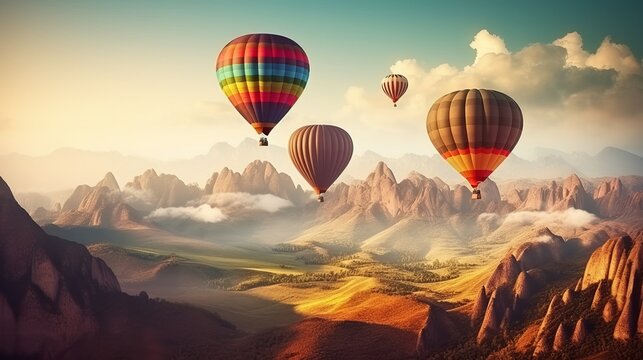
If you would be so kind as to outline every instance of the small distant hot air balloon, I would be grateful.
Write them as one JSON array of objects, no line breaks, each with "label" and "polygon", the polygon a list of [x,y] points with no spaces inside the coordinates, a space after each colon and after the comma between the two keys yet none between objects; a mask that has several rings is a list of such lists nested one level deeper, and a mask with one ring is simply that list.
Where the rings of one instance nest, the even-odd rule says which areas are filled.
[{"label": "small distant hot air balloon", "polygon": [[[249,34],[234,39],[221,50],[216,63],[216,72],[220,87],[238,112],[251,124],[258,134],[268,135],[271,131],[296,102],[303,91],[309,77],[309,63],[306,53],[296,42],[284,36],[269,34]],[[261,136],[260,145],[267,146],[267,138]]]},{"label": "small distant hot air balloon", "polygon": [[294,131],[289,140],[289,154],[295,166],[300,173],[312,187],[317,194],[320,202],[324,202],[323,195],[344,170],[350,161],[353,151],[353,144],[350,135],[341,128],[330,125],[308,125]]},{"label": "small distant hot air balloon", "polygon": [[408,89],[408,81],[406,77],[402,75],[398,74],[390,74],[385,77],[381,82],[381,86],[384,93],[393,101],[394,107],[398,107],[396,103]]},{"label": "small distant hot air balloon", "polygon": [[516,102],[505,94],[495,90],[475,89],[466,89],[447,94],[438,99],[432,106],[428,112],[426,125],[428,134],[431,141],[443,158],[469,182],[473,189],[472,199],[481,199],[480,192],[477,188],[478,184],[485,180],[506,158],[516,145],[521,135],[523,127],[523,118],[521,110]]}]

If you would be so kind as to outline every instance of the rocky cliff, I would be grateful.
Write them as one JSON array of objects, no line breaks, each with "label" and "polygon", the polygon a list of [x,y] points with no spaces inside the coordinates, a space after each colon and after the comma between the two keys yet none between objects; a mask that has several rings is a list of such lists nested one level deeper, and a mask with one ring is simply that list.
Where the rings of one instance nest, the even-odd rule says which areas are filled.
[{"label": "rocky cliff", "polygon": [[94,298],[102,294],[120,291],[119,282],[102,260],[91,256],[84,246],[47,235],[16,202],[7,184],[0,177],[0,325],[3,335],[0,339],[0,354],[11,354],[23,356],[31,356],[38,353],[54,356],[70,346],[87,334],[96,332],[98,328],[92,309]]}]

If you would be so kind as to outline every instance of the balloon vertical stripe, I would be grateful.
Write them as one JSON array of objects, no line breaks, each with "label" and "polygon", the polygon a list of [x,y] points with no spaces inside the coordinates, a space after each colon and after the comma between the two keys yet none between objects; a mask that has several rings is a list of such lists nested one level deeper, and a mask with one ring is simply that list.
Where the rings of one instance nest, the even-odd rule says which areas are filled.
[{"label": "balloon vertical stripe", "polygon": [[294,165],[318,195],[324,193],[340,175],[349,163],[353,152],[353,144],[350,135],[341,128],[330,125],[312,125],[299,128],[291,135],[289,142],[289,153]]},{"label": "balloon vertical stripe", "polygon": [[408,80],[403,75],[395,74],[388,75],[382,80],[381,85],[383,91],[393,102],[396,107],[396,103],[406,91],[408,88]]}]

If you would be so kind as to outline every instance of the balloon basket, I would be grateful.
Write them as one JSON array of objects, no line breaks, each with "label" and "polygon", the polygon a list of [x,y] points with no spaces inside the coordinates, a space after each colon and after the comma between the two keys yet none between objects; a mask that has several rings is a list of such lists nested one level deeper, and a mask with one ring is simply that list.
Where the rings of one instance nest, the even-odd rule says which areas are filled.
[{"label": "balloon basket", "polygon": [[479,200],[481,199],[481,195],[480,190],[476,189],[474,189],[472,193],[472,197],[470,197],[474,200]]},{"label": "balloon basket", "polygon": [[324,198],[322,194],[320,194],[317,199],[318,201],[318,202],[322,203],[324,202]]},{"label": "balloon basket", "polygon": [[268,139],[265,137],[261,137],[259,140],[259,146],[268,146]]}]

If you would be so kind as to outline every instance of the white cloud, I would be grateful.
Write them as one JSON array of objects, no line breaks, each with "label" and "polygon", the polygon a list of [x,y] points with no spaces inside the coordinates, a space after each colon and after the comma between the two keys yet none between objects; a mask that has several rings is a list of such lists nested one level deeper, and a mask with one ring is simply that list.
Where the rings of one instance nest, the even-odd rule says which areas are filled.
[{"label": "white cloud", "polygon": [[503,224],[512,225],[519,225],[523,226],[530,225],[541,225],[545,226],[556,225],[571,229],[584,227],[592,223],[597,220],[596,216],[588,212],[578,209],[570,208],[563,211],[544,212],[538,211],[522,211],[510,213],[505,219]]},{"label": "white cloud", "polygon": [[211,223],[216,223],[227,219],[227,217],[220,209],[211,207],[207,204],[203,204],[197,207],[176,207],[160,208],[155,210],[147,216],[151,219],[181,219],[190,220],[198,222]]},{"label": "white cloud", "polygon": [[207,204],[223,209],[226,213],[246,210],[267,212],[272,213],[276,212],[285,208],[292,207],[293,203],[288,200],[281,198],[271,194],[228,193],[217,193],[208,196],[203,199]]},{"label": "white cloud", "polygon": [[[426,145],[426,134],[422,134],[422,122],[433,102],[446,93],[465,88],[492,88],[507,93],[519,103],[525,117],[524,136],[517,148],[553,147],[568,151],[583,151],[596,152],[605,146],[614,145],[636,151],[643,151],[640,135],[643,131],[643,76],[640,59],[635,57],[627,46],[606,38],[594,54],[584,49],[581,35],[576,32],[567,34],[549,44],[541,43],[530,44],[511,53],[502,38],[483,29],[476,34],[470,45],[477,53],[471,64],[460,68],[444,63],[431,68],[422,66],[418,59],[399,59],[390,68],[391,72],[404,74],[409,80],[409,88],[394,113],[387,98],[377,89],[367,90],[359,86],[350,86],[345,95],[346,104],[339,117],[346,125],[357,122],[362,124],[359,131],[364,141],[386,144],[397,138],[405,139],[404,143],[397,142],[398,148],[408,147],[405,152],[420,151],[409,147],[416,143]],[[595,133],[602,133],[599,139],[594,138]],[[607,120],[611,126],[604,126]],[[591,137],[597,141],[587,141]]]},{"label": "white cloud", "polygon": [[483,29],[476,34],[473,41],[469,45],[472,49],[476,50],[476,57],[474,63],[477,64],[480,59],[484,56],[488,54],[510,54],[506,47],[503,39],[496,35],[489,33],[487,29]]}]

